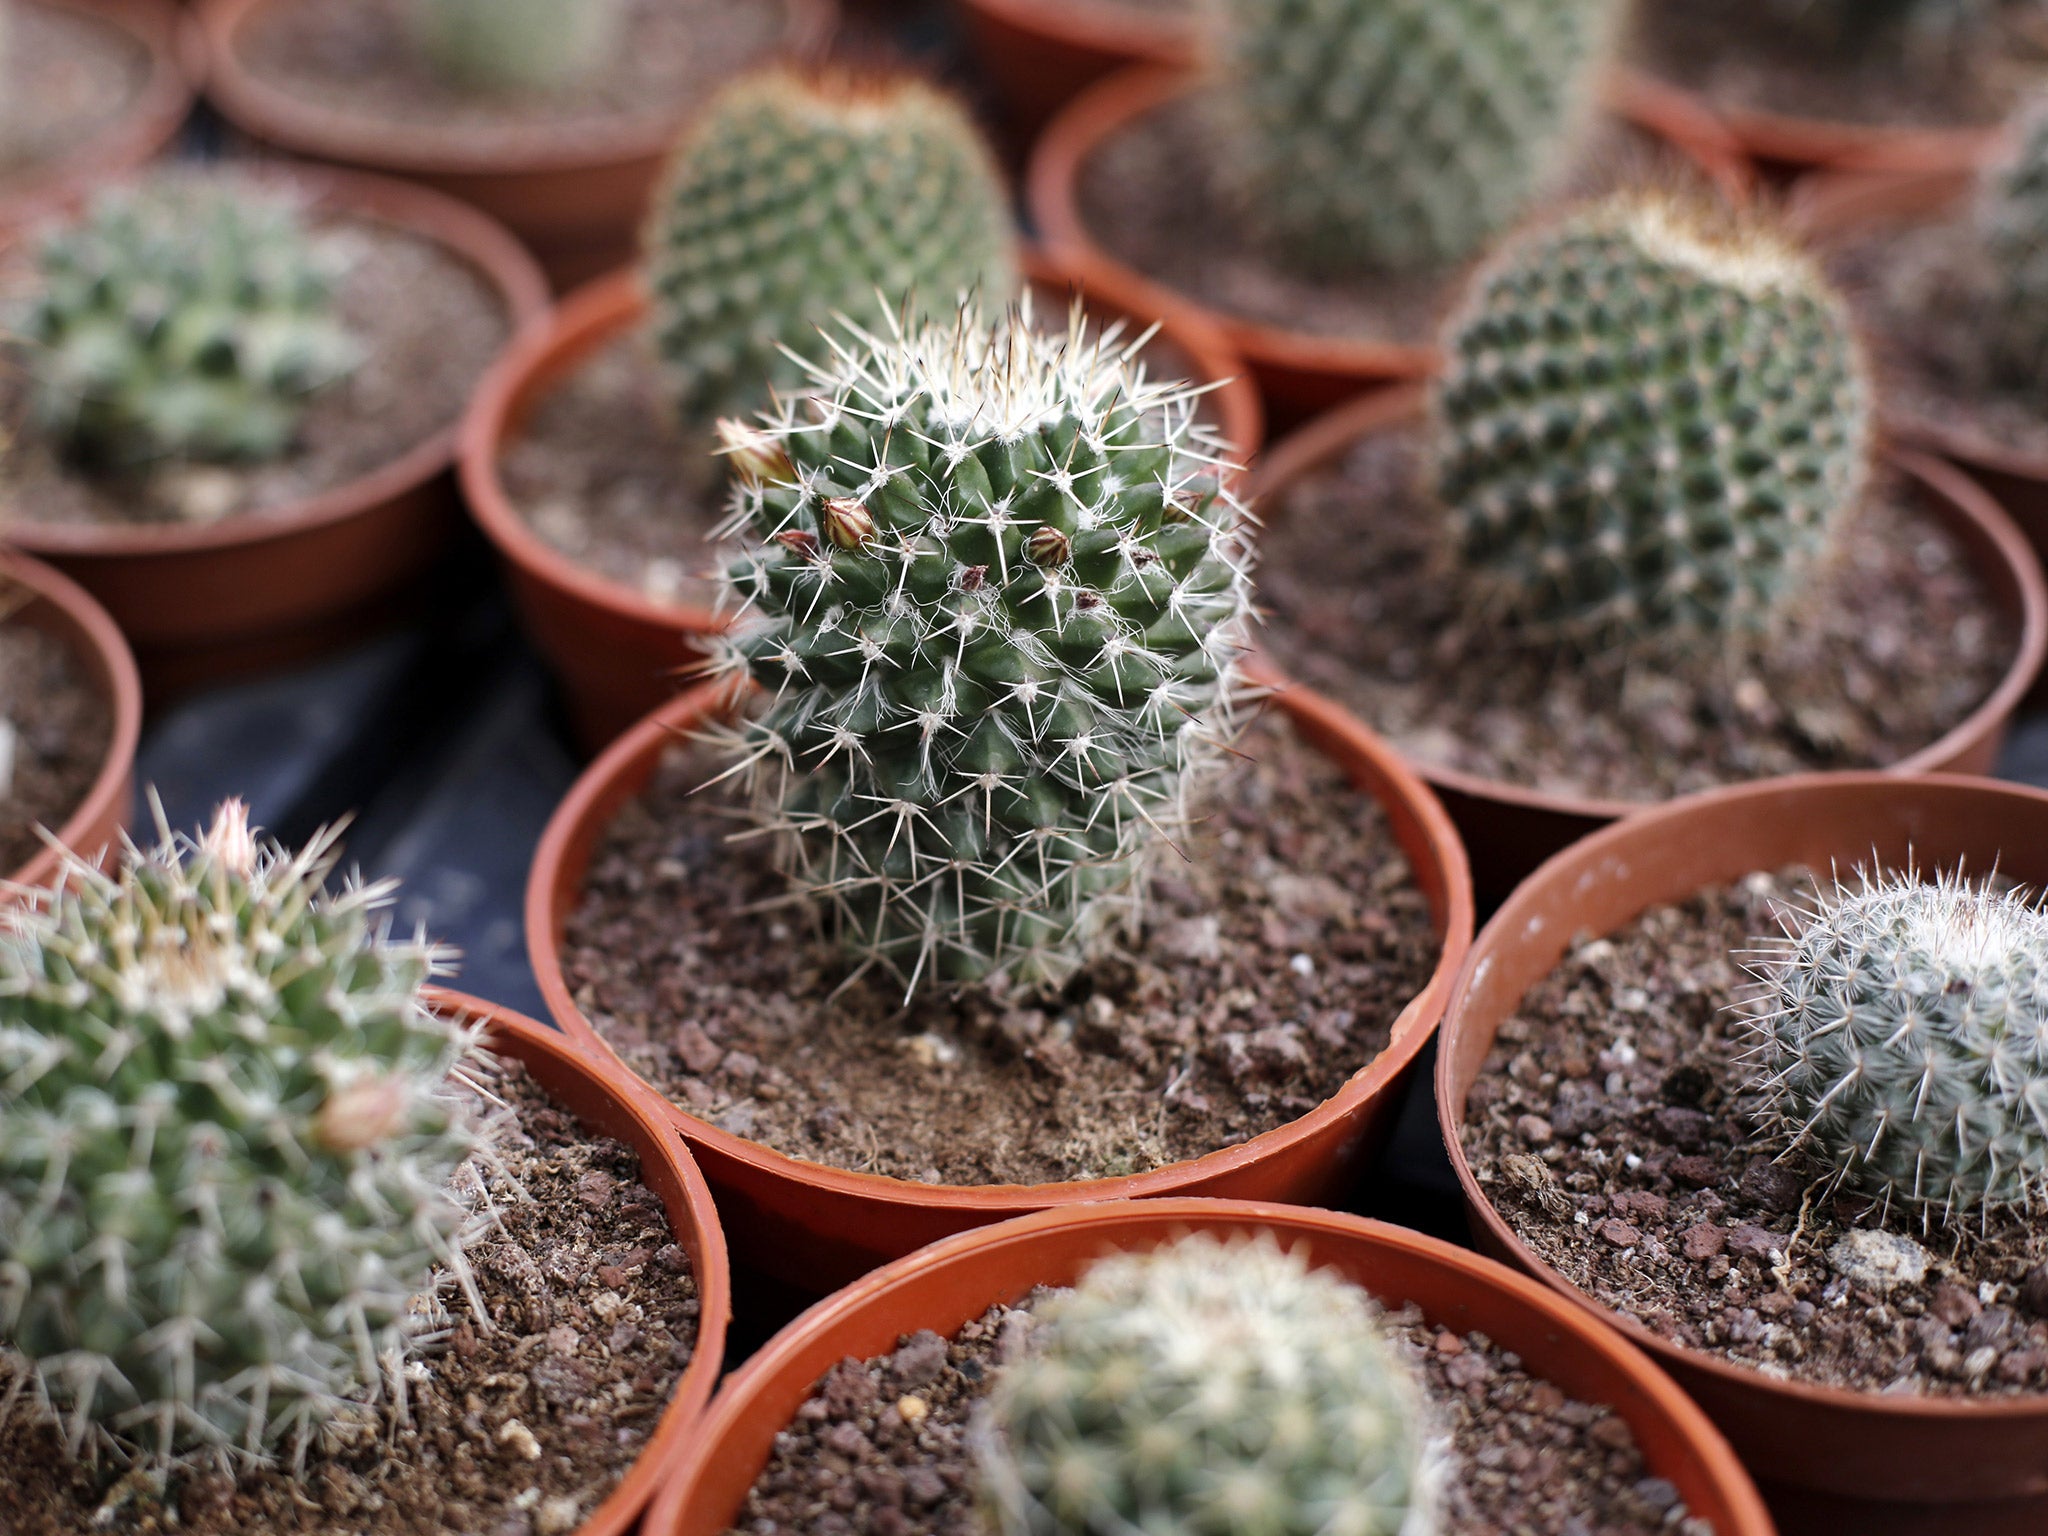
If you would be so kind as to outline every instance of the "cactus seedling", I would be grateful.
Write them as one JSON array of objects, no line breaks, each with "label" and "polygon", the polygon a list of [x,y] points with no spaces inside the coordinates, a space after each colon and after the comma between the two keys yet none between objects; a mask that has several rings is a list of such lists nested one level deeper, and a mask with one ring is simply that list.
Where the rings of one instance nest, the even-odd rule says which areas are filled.
[{"label": "cactus seedling", "polygon": [[466,1278],[465,1242],[475,1215],[452,1181],[484,1136],[451,1089],[473,1039],[428,1009],[421,988],[442,958],[431,946],[389,938],[378,919],[387,888],[321,889],[337,855],[326,833],[297,855],[257,844],[240,805],[228,804],[202,838],[125,851],[109,875],[75,862],[35,901],[0,914],[0,1338],[25,1364],[33,1395],[65,1422],[72,1450],[256,1456],[296,1443],[378,1390],[380,1366],[401,1354],[421,1321],[409,1309],[437,1263]]},{"label": "cactus seedling", "polygon": [[572,84],[606,63],[617,52],[624,0],[408,0],[407,20],[416,49],[434,71],[457,87],[489,92],[540,91]]},{"label": "cactus seedling", "polygon": [[955,100],[917,79],[775,69],[741,79],[713,100],[677,148],[650,236],[647,263],[655,304],[654,335],[682,414],[689,422],[756,408],[774,387],[802,384],[806,373],[787,347],[815,361],[827,353],[818,331],[841,314],[871,325],[906,305],[911,315],[948,314],[968,292],[994,307],[1010,301],[1019,283],[1012,219],[999,171],[972,120]]},{"label": "cactus seedling", "polygon": [[1418,1384],[1382,1334],[1371,1302],[1360,1289],[1281,1250],[1270,1237],[1232,1243],[1198,1234],[1150,1254],[1107,1257],[1089,1270],[1077,1287],[1036,1307],[1029,1354],[1000,1368],[975,1434],[983,1501],[1002,1536],[1124,1536],[1137,1531],[1199,1536],[1427,1536],[1438,1529],[1431,1448]]},{"label": "cactus seedling", "polygon": [[756,678],[771,701],[729,744],[789,876],[833,911],[848,949],[917,983],[1003,972],[1055,984],[1115,933],[1134,909],[1150,856],[1170,842],[1230,726],[1231,681],[1248,609],[1241,506],[1218,479],[1218,447],[1196,423],[1192,391],[1147,380],[1131,345],[1088,331],[1077,308],[1066,332],[1047,335],[1032,323],[1028,299],[990,324],[973,312],[876,337],[850,327],[810,396],[754,428],[723,426],[737,475],[728,533],[744,542],[725,579],[741,617],[725,666]]}]

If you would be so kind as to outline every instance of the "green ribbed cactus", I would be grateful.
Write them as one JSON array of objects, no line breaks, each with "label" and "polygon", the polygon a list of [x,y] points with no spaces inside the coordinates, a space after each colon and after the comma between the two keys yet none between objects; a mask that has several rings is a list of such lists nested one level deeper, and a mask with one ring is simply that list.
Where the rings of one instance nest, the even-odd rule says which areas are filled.
[{"label": "green ribbed cactus", "polygon": [[420,55],[439,76],[460,87],[489,92],[543,91],[573,83],[611,59],[618,51],[624,0],[407,0],[407,24]]},{"label": "green ribbed cactus", "polygon": [[1983,172],[1976,210],[1977,227],[1989,262],[1992,286],[1984,341],[1999,377],[2014,387],[2038,386],[2048,374],[2048,93],[2032,99],[2012,124],[2012,147]]},{"label": "green ribbed cactus", "polygon": [[437,968],[437,950],[388,938],[377,915],[388,893],[379,887],[323,894],[336,850],[325,834],[297,856],[256,845],[240,806],[227,805],[197,845],[171,839],[149,852],[127,850],[111,875],[74,864],[36,903],[0,913],[0,1338],[27,1363],[35,1394],[65,1421],[74,1452],[114,1445],[155,1458],[194,1453],[255,1456],[296,1441],[375,1392],[423,1320],[408,1309],[438,1263],[465,1277],[464,1240],[474,1216],[452,1182],[483,1136],[451,1090],[472,1038],[425,1006],[421,986]]},{"label": "green ribbed cactus", "polygon": [[1248,608],[1241,505],[1218,483],[1218,447],[1197,422],[1191,390],[1147,381],[1130,345],[1088,330],[1077,308],[1068,330],[1048,335],[1033,324],[1027,301],[990,325],[973,312],[877,338],[852,330],[811,398],[789,405],[766,431],[722,423],[737,475],[729,533],[745,542],[726,577],[740,620],[725,666],[755,677],[772,701],[730,745],[751,778],[757,815],[777,830],[784,870],[837,914],[839,933],[857,958],[890,966],[910,984],[1006,971],[1036,981],[1062,979],[1133,911],[1149,857],[1182,826],[1194,788],[1229,732],[1231,680]]},{"label": "green ribbed cactus", "polygon": [[1564,169],[1596,104],[1598,77],[1611,52],[1624,0],[1212,0],[1218,11],[1216,85],[1220,170],[1281,259],[1313,275],[1340,277],[1380,270],[1422,270],[1462,262],[1521,215],[1535,194]]},{"label": "green ribbed cactus", "polygon": [[1200,1234],[1148,1254],[1112,1256],[1095,1264],[1076,1287],[1038,1305],[1028,1354],[1001,1366],[974,1432],[983,1502],[1002,1536],[1426,1536],[1438,1530],[1435,1468],[1420,1386],[1380,1330],[1374,1306],[1361,1289],[1280,1249],[1270,1236],[1228,1243]]},{"label": "green ribbed cactus", "polygon": [[1480,604],[1535,638],[1647,648],[1701,634],[1763,628],[1802,593],[1861,496],[1871,451],[1871,382],[1844,307],[1813,265],[1769,232],[1658,199],[1621,198],[1517,239],[1484,270],[1443,336],[1446,366],[1434,392],[1428,456],[1452,562]]},{"label": "green ribbed cactus", "polygon": [[1925,882],[1911,875],[1873,878],[1823,894],[1812,913],[1787,921],[1787,937],[1751,967],[1760,984],[1747,1071],[1768,1103],[1767,1120],[1774,1132],[1807,1148],[1854,1190],[1920,1213],[1926,1223],[1984,1209],[2029,1204],[2048,1188],[2048,914],[2023,896],[1970,885],[1958,873]]},{"label": "green ribbed cactus", "polygon": [[805,371],[783,348],[817,361],[828,352],[819,331],[839,315],[872,325],[908,303],[913,316],[950,313],[967,292],[994,306],[1009,302],[1019,283],[1014,228],[1001,176],[977,128],[957,101],[915,78],[774,69],[739,80],[710,102],[676,150],[649,238],[646,267],[654,298],[654,335],[684,419],[703,422],[722,412],[753,411],[777,388],[803,383]]},{"label": "green ribbed cactus", "polygon": [[40,425],[84,460],[115,466],[178,458],[214,460],[276,458],[289,448],[309,395],[345,376],[360,353],[336,313],[334,262],[311,233],[299,205],[282,193],[196,173],[172,172],[100,195],[86,214],[49,232],[36,249],[30,294],[19,327],[28,345]]}]

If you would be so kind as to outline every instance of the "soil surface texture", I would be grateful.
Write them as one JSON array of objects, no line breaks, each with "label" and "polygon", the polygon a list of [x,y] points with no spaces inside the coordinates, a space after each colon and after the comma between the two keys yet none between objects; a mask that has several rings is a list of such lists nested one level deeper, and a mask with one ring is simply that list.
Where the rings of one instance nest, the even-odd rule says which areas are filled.
[{"label": "soil surface texture", "polygon": [[13,763],[11,793],[0,793],[0,879],[15,873],[44,848],[37,828],[56,832],[81,804],[101,769],[113,731],[111,711],[79,659],[65,643],[23,623],[6,623],[7,612],[19,599],[0,578],[0,732],[11,726]]},{"label": "soil surface texture", "polygon": [[91,140],[117,123],[141,95],[149,79],[151,60],[147,49],[121,29],[75,12],[14,0],[6,63],[0,67],[0,196],[5,196],[13,183],[30,181],[47,166],[89,145]]},{"label": "soil surface texture", "polygon": [[144,1499],[119,1505],[112,1519],[94,1523],[105,1492],[94,1476],[67,1469],[54,1436],[18,1423],[0,1431],[0,1529],[12,1536],[150,1536],[172,1530],[192,1536],[568,1536],[623,1479],[651,1435],[695,1347],[699,1305],[687,1255],[674,1243],[660,1199],[639,1183],[639,1158],[619,1142],[589,1138],[516,1064],[507,1062],[497,1090],[515,1112],[502,1154],[508,1174],[532,1199],[496,1191],[503,1231],[473,1254],[477,1281],[493,1325],[487,1332],[451,1285],[440,1292],[452,1323],[445,1342],[423,1356],[408,1384],[410,1421],[368,1428],[355,1442],[312,1455],[300,1479],[285,1466],[233,1479],[197,1472],[173,1481],[166,1504]]},{"label": "soil surface texture", "polygon": [[[1785,869],[1653,909],[1614,935],[1579,945],[1510,1017],[1468,1098],[1463,1145],[1489,1198],[1521,1238],[1577,1287],[1675,1343],[1783,1378],[1853,1390],[1939,1396],[2007,1396],[2048,1390],[2048,1232],[2019,1212],[1923,1231],[1918,1216],[1826,1190],[1828,1171],[1801,1154],[1781,1160],[1752,1130],[1758,1105],[1737,1062],[1747,1032],[1738,1005],[1752,991],[1735,953],[1780,932],[1779,914],[1814,897],[1810,873]],[[1878,1242],[1902,1257],[1893,1284],[1859,1260],[1858,1249]]]},{"label": "soil surface texture", "polygon": [[696,1116],[805,1160],[932,1184],[1044,1183],[1138,1173],[1231,1146],[1299,1117],[1329,1097],[1384,1049],[1397,1016],[1425,985],[1440,950],[1429,908],[1378,808],[1289,730],[1255,725],[1218,784],[1213,810],[1186,842],[1187,862],[1162,856],[1142,932],[1128,950],[1091,963],[1053,1000],[986,987],[923,996],[906,1011],[900,984],[871,973],[836,994],[848,967],[788,897],[764,838],[724,841],[737,824],[716,792],[692,795],[718,768],[680,753],[615,821],[600,845],[562,945],[565,977],[584,1014],[635,1069]]},{"label": "soil surface texture", "polygon": [[1259,586],[1270,617],[1262,638],[1284,671],[1344,702],[1418,761],[1560,795],[1648,801],[1735,781],[1793,772],[1888,765],[1934,743],[1989,695],[2014,657],[2018,637],[1960,545],[1892,476],[1880,479],[1813,596],[1767,637],[1698,656],[1686,668],[1618,667],[1547,649],[1520,649],[1473,616],[1438,561],[1438,516],[1419,489],[1419,431],[1403,427],[1370,434],[1266,504]]}]

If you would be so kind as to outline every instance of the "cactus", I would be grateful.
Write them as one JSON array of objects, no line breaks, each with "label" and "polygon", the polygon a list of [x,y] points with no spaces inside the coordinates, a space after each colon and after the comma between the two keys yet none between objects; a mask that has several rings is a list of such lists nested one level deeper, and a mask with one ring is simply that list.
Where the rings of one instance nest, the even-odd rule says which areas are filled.
[{"label": "cactus", "polygon": [[1865,876],[1855,888],[1837,884],[1803,920],[1787,917],[1787,936],[1750,965],[1759,985],[1746,1068],[1752,1087],[1765,1100],[1764,1125],[1793,1145],[1806,1147],[1846,1185],[1883,1203],[1918,1212],[1928,1226],[1962,1213],[2030,1204],[2048,1178],[2048,914],[2024,895],[1971,885],[1958,872],[1925,882],[1909,871],[1901,877]]},{"label": "cactus", "polygon": [[257,845],[241,807],[229,803],[197,844],[170,837],[148,852],[127,848],[110,875],[74,862],[48,891],[0,916],[0,1338],[26,1363],[35,1396],[65,1422],[72,1450],[112,1448],[156,1459],[202,1453],[254,1457],[307,1436],[378,1391],[379,1375],[423,1323],[409,1309],[438,1262],[465,1279],[464,1247],[475,1215],[452,1181],[486,1136],[450,1091],[473,1037],[428,1009],[421,988],[442,957],[429,945],[389,939],[375,918],[389,892],[380,886],[323,894],[336,849],[325,833],[296,856]]},{"label": "cactus", "polygon": [[408,0],[407,20],[413,43],[423,60],[443,79],[461,88],[489,92],[543,91],[572,84],[608,62],[618,51],[624,0]]},{"label": "cactus", "polygon": [[993,307],[1008,302],[1019,285],[1014,229],[1000,174],[976,127],[958,102],[917,79],[775,69],[741,79],[714,99],[682,141],[672,159],[647,253],[656,342],[685,421],[756,409],[772,388],[804,382],[804,366],[782,350],[792,348],[814,361],[827,353],[819,331],[840,314],[871,324],[907,303],[911,315],[946,314],[970,291]]},{"label": "cactus", "polygon": [[2014,120],[2011,149],[1985,169],[1976,205],[1976,226],[1988,260],[1990,287],[1984,339],[1996,375],[2014,388],[2038,387],[2048,370],[2048,92],[2035,96]]},{"label": "cactus", "polygon": [[724,577],[742,619],[723,664],[762,683],[771,703],[727,744],[750,780],[756,816],[777,831],[782,868],[833,912],[849,950],[918,984],[1004,973],[1055,984],[1110,937],[1135,907],[1151,854],[1175,835],[1230,726],[1232,680],[1248,607],[1241,506],[1218,479],[1218,446],[1195,421],[1193,391],[1151,382],[1114,331],[1091,334],[1077,307],[1066,331],[1048,335],[1033,324],[1029,299],[989,325],[973,312],[876,337],[850,327],[811,395],[753,429],[721,423],[736,474],[729,534],[747,541]]},{"label": "cactus", "polygon": [[42,428],[88,462],[120,466],[167,458],[270,459],[288,450],[309,394],[342,378],[355,364],[359,349],[336,316],[331,263],[309,231],[300,208],[286,195],[193,173],[171,173],[102,195],[83,216],[48,233],[34,254],[33,289],[20,327],[29,346]]},{"label": "cactus", "polygon": [[1437,1531],[1436,1463],[1419,1384],[1383,1334],[1372,1303],[1361,1289],[1280,1249],[1270,1236],[1230,1243],[1197,1234],[1149,1254],[1112,1256],[1095,1264],[1076,1287],[1037,1306],[1028,1353],[1000,1367],[974,1431],[982,1502],[1001,1536],[1125,1536],[1138,1531],[1191,1536],[1424,1536]]},{"label": "cactus", "polygon": [[1464,261],[1522,214],[1533,196],[1565,168],[1594,105],[1596,79],[1612,51],[1623,0],[1217,0],[1219,163],[1224,178],[1283,260],[1313,276],[1346,277],[1378,270],[1423,270]]},{"label": "cactus", "polygon": [[1449,558],[1475,598],[1533,637],[1648,651],[1699,635],[1765,628],[1805,591],[1860,497],[1871,452],[1871,383],[1844,306],[1811,263],[1770,232],[1657,198],[1619,198],[1514,241],[1483,271],[1444,335],[1445,369],[1433,395],[1428,472],[1443,512]]}]

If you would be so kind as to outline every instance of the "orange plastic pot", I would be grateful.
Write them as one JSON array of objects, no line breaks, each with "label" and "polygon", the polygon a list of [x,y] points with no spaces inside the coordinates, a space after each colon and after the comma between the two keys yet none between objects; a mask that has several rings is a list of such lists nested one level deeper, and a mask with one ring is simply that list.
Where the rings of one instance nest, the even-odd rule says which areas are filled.
[{"label": "orange plastic pot", "polygon": [[1717,1536],[1773,1536],[1770,1517],[1738,1462],[1704,1415],[1641,1353],[1541,1287],[1482,1258],[1420,1234],[1351,1216],[1233,1200],[1174,1199],[1078,1207],[1029,1216],[954,1237],[892,1264],[822,1302],[789,1325],[726,1384],[693,1446],[647,1517],[646,1536],[717,1536],[734,1526],[775,1441],[824,1375],[844,1358],[870,1358],[894,1349],[902,1336],[927,1328],[947,1337],[996,1304],[1015,1304],[1040,1285],[1071,1286],[1093,1261],[1112,1251],[1146,1251],[1194,1231],[1272,1234],[1287,1248],[1357,1284],[1391,1309],[1414,1303],[1431,1323],[1461,1335],[1477,1331],[1520,1356],[1526,1369],[1580,1401],[1609,1407],[1630,1427],[1651,1475],[1671,1482],[1692,1515],[1708,1520]]},{"label": "orange plastic pot", "polygon": [[[0,609],[8,622],[31,625],[58,639],[77,658],[108,707],[112,730],[102,766],[82,800],[55,831],[56,840],[64,847],[92,860],[117,842],[128,826],[133,804],[135,761],[143,710],[142,688],[134,659],[115,622],[85,591],[51,567],[0,546]],[[47,847],[7,877],[5,883],[23,887],[45,887],[57,870],[61,855]],[[16,610],[11,605],[16,594],[26,594],[26,601]],[[0,903],[9,895],[0,884]]]},{"label": "orange plastic pot", "polygon": [[[507,226],[532,249],[558,289],[594,278],[630,259],[667,154],[700,99],[679,100],[670,114],[603,132],[580,131],[553,145],[535,134],[448,136],[303,99],[248,70],[242,62],[240,36],[268,11],[296,0],[196,0],[194,17],[204,53],[207,98],[231,124],[254,139],[302,158],[403,177],[474,205]],[[773,0],[786,12],[782,51],[804,54],[820,49],[838,21],[835,0]]]},{"label": "orange plastic pot", "polygon": [[[1026,1212],[1114,1199],[1196,1194],[1326,1204],[1340,1199],[1392,1129],[1407,1072],[1432,1031],[1469,938],[1474,909],[1464,852],[1438,802],[1387,747],[1341,710],[1302,688],[1283,686],[1273,706],[1383,808],[1434,915],[1443,950],[1426,986],[1397,1017],[1388,1046],[1316,1110],[1246,1142],[1139,1175],[1033,1186],[931,1185],[858,1173],[795,1159],[671,1107],[717,1192],[738,1260],[810,1294],[818,1294],[940,1237]],[[563,976],[560,945],[565,923],[580,897],[589,860],[614,817],[642,791],[676,738],[712,722],[725,693],[715,684],[701,686],[644,720],[611,746],[576,783],[544,832],[530,875],[526,912],[528,950],[550,1012],[581,1051],[615,1060],[584,1015]]]},{"label": "orange plastic pot", "polygon": [[[104,604],[134,646],[156,703],[161,695],[304,658],[354,637],[383,604],[425,572],[461,524],[452,475],[458,424],[449,423],[385,466],[363,477],[291,504],[201,524],[115,526],[5,521],[5,540],[58,566]],[[500,298],[515,332],[546,312],[547,286],[531,259],[504,230],[466,205],[407,183],[319,169],[262,165],[237,173],[282,184],[307,200],[311,210],[371,219],[434,241],[470,265]]]},{"label": "orange plastic pot", "polygon": [[9,177],[0,192],[0,232],[33,221],[82,199],[95,183],[121,175],[157,156],[172,141],[189,114],[195,97],[178,45],[181,25],[178,9],[162,0],[26,0],[32,6],[75,13],[120,29],[147,50],[149,61],[146,81],[132,104],[115,124],[34,171]]},{"label": "orange plastic pot", "polygon": [[[1903,449],[1888,454],[1923,507],[1959,540],[2018,636],[2014,660],[1991,693],[1951,731],[1887,770],[1900,775],[1930,772],[1990,773],[2013,718],[2048,654],[2048,583],[2029,541],[1978,483],[1941,460]],[[1643,802],[1554,794],[1425,762],[1414,767],[1437,789],[1473,855],[1475,884],[1483,898],[1499,899],[1551,854],[1620,818],[1644,811]],[[1269,522],[1283,517],[1287,489],[1369,434],[1412,430],[1420,420],[1423,392],[1414,387],[1384,392],[1340,408],[1281,441],[1253,474],[1253,503]]]},{"label": "orange plastic pot", "polygon": [[1606,1309],[1542,1262],[1489,1203],[1461,1148],[1466,1104],[1500,1026],[1573,945],[1614,932],[1647,910],[1762,870],[1916,864],[1923,869],[1994,869],[2027,885],[2048,881],[2048,793],[1969,778],[1856,773],[1800,776],[1709,792],[1638,814],[1556,855],[1520,887],[1483,930],[1459,979],[1440,1045],[1436,1094],[1444,1134],[1481,1247],[1544,1280],[1651,1352],[1718,1424],[1769,1495],[1787,1533],[1874,1532],[1894,1536],[2036,1536],[2048,1527],[2048,1396],[1973,1401],[1845,1391],[1782,1380],[1665,1342],[1630,1316]]},{"label": "orange plastic pot", "polygon": [[1075,96],[1105,75],[1134,64],[1190,69],[1199,57],[1199,7],[1177,16],[1134,7],[1115,0],[957,0],[969,49],[983,78],[991,82],[1012,127],[1026,136],[1034,135]]},{"label": "orange plastic pot", "polygon": [[[703,657],[705,640],[722,626],[721,618],[707,606],[656,602],[624,583],[593,573],[561,554],[536,535],[506,494],[499,470],[503,450],[545,398],[605,346],[641,327],[648,304],[637,274],[629,269],[587,287],[564,301],[551,323],[518,339],[480,387],[463,433],[460,476],[473,516],[502,557],[524,625],[564,686],[571,726],[586,751],[594,752],[678,692],[678,678]],[[1263,441],[1260,402],[1235,354],[1200,321],[1173,310],[1160,320],[1161,338],[1189,357],[1201,382],[1214,384],[1214,416],[1222,433],[1247,459]],[[1142,308],[1108,291],[1083,293],[1095,314],[1150,323]],[[1029,275],[1042,294],[1064,303],[1069,284],[1054,265],[1035,255],[1028,259]]]},{"label": "orange plastic pot", "polygon": [[[1246,359],[1275,425],[1290,426],[1379,385],[1424,377],[1436,364],[1432,346],[1320,336],[1233,316],[1169,288],[1114,256],[1095,239],[1081,211],[1079,187],[1088,162],[1103,144],[1134,123],[1198,88],[1198,77],[1184,70],[1134,67],[1103,79],[1080,94],[1050,123],[1033,151],[1024,187],[1030,212],[1052,255],[1084,284],[1118,288],[1144,311],[1166,313],[1176,307],[1196,311]],[[1609,95],[1612,112],[1681,150],[1733,202],[1747,200],[1749,168],[1724,135],[1717,146],[1715,122],[1679,103],[1620,87]]]}]

